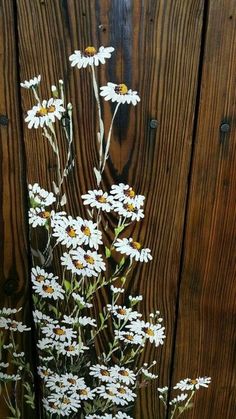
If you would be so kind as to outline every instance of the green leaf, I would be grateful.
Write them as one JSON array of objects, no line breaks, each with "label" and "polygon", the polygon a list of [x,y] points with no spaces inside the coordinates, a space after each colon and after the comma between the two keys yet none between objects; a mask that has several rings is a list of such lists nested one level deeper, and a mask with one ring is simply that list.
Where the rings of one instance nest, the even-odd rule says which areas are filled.
[{"label": "green leaf", "polygon": [[107,247],[105,247],[105,252],[106,258],[109,258],[111,255],[111,250]]},{"label": "green leaf", "polygon": [[71,290],[71,282],[65,279],[64,278],[63,284],[67,292]]},{"label": "green leaf", "polygon": [[114,229],[115,234],[116,238],[125,228],[125,227],[126,226],[123,225],[119,226]]},{"label": "green leaf", "polygon": [[119,263],[119,267],[122,267],[124,265],[125,261],[125,257],[122,257],[121,261]]}]

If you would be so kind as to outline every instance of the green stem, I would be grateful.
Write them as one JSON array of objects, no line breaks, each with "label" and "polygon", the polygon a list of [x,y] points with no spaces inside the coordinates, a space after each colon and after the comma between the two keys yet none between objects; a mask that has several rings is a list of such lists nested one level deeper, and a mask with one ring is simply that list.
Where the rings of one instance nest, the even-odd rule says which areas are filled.
[{"label": "green stem", "polygon": [[117,112],[120,105],[120,103],[117,103],[113,116],[111,122],[108,134],[106,147],[104,157],[103,163],[101,171],[101,175],[102,174],[105,168],[107,157],[108,159],[109,147],[110,149],[111,136],[114,120]]}]

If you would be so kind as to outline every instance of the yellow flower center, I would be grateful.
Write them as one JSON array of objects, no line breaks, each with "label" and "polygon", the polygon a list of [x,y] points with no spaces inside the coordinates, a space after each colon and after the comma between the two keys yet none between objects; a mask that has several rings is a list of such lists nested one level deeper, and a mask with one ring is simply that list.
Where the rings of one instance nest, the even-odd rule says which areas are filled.
[{"label": "yellow flower center", "polygon": [[73,352],[75,349],[76,348],[72,345],[68,345],[70,346],[65,347],[65,350],[69,352]]},{"label": "yellow flower center", "polygon": [[128,312],[123,308],[121,308],[117,310],[118,314],[124,315]]},{"label": "yellow flower center", "polygon": [[196,385],[197,384],[197,380],[195,379],[194,379],[190,380],[190,382],[191,384]]},{"label": "yellow flower center", "polygon": [[110,376],[110,374],[108,370],[102,369],[101,371],[101,375],[104,376]]},{"label": "yellow flower center", "polygon": [[39,213],[39,216],[44,219],[49,219],[51,214],[49,211],[43,211]]},{"label": "yellow flower center", "polygon": [[55,112],[56,108],[54,105],[52,105],[48,107],[47,110],[48,113],[52,113]]},{"label": "yellow flower center", "polygon": [[131,198],[134,198],[136,195],[135,191],[131,188],[133,187],[130,187],[126,192],[125,190],[125,195]]},{"label": "yellow flower center", "polygon": [[150,328],[145,328],[144,330],[146,334],[150,336],[154,336],[154,331]]},{"label": "yellow flower center", "polygon": [[49,294],[52,294],[54,291],[53,287],[45,285],[42,287],[45,292]]},{"label": "yellow flower center", "polygon": [[119,389],[118,387],[118,392],[121,394],[126,394],[126,392],[125,388],[121,387]]},{"label": "yellow flower center", "polygon": [[46,114],[47,116],[48,110],[49,109],[42,107],[37,111],[36,116],[41,117],[45,116]]},{"label": "yellow flower center", "polygon": [[134,212],[135,210],[135,206],[133,204],[129,203],[127,204],[125,204],[124,207],[128,212]]},{"label": "yellow flower center", "polygon": [[46,377],[50,376],[49,375],[49,371],[48,370],[44,370],[43,372],[42,370],[42,374]]},{"label": "yellow flower center", "polygon": [[83,263],[78,260],[74,260],[73,263],[77,270],[78,269],[83,269],[84,267]]},{"label": "yellow flower center", "polygon": [[127,340],[132,341],[133,341],[134,337],[133,339],[133,335],[127,334],[126,333],[125,337]]},{"label": "yellow flower center", "polygon": [[112,390],[107,389],[106,392],[108,395],[113,396],[115,395],[114,392],[110,391]]},{"label": "yellow flower center", "polygon": [[17,323],[13,321],[13,322],[10,323],[10,327],[14,329],[17,329]]},{"label": "yellow flower center", "polygon": [[90,227],[84,226],[83,227],[82,225],[81,230],[85,236],[86,235],[88,237],[92,236],[91,235],[91,232],[89,228]]},{"label": "yellow flower center", "polygon": [[68,378],[67,381],[71,384],[76,384],[76,380],[72,378]]},{"label": "yellow flower center", "polygon": [[118,84],[120,85],[116,85],[115,88],[115,92],[118,94],[123,95],[127,94],[128,90],[127,86],[124,84]]},{"label": "yellow flower center", "polygon": [[84,258],[87,262],[88,263],[92,265],[93,265],[95,261],[93,257],[89,255],[85,255]]},{"label": "yellow flower center", "polygon": [[57,409],[57,407],[56,403],[52,402],[49,402],[49,406],[54,409]]},{"label": "yellow flower center", "polygon": [[98,195],[97,194],[96,199],[99,203],[106,203],[107,202],[106,198],[102,195]]},{"label": "yellow flower center", "polygon": [[120,370],[119,373],[120,375],[128,377],[126,376],[129,376],[129,374],[127,370]]},{"label": "yellow flower center", "polygon": [[133,247],[135,249],[140,250],[142,246],[141,245],[139,242],[134,241],[132,242],[131,243],[131,247]]},{"label": "yellow flower center", "polygon": [[68,398],[64,397],[62,400],[62,403],[67,405],[70,404],[70,400]]},{"label": "yellow flower center", "polygon": [[86,389],[79,389],[79,391],[78,391],[80,395],[82,395],[87,396],[88,392]]},{"label": "yellow flower center", "polygon": [[53,330],[56,335],[61,336],[65,335],[65,330],[64,330],[60,328],[54,328]]},{"label": "yellow flower center", "polygon": [[88,57],[91,57],[95,55],[97,51],[96,50],[93,46],[90,46],[86,47],[84,51],[84,55]]},{"label": "yellow flower center", "polygon": [[39,275],[36,277],[36,281],[38,282],[42,282],[46,279],[45,278],[43,275]]},{"label": "yellow flower center", "polygon": [[70,226],[69,225],[66,229],[67,234],[72,238],[75,238],[76,236],[76,231]]}]

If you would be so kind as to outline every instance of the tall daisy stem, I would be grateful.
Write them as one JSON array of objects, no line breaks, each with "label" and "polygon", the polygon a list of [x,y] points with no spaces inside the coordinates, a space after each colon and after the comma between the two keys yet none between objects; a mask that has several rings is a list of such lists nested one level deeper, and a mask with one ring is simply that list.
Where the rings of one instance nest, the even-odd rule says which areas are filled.
[{"label": "tall daisy stem", "polygon": [[104,157],[103,163],[101,171],[102,174],[105,168],[106,162],[106,161],[108,157],[110,145],[111,139],[112,130],[115,117],[117,113],[118,109],[120,105],[120,103],[117,103],[113,116],[111,122],[108,134],[106,146]]},{"label": "tall daisy stem", "polygon": [[104,127],[104,124],[102,119],[101,110],[101,106],[99,98],[99,93],[98,86],[95,73],[94,65],[91,66],[92,72],[92,77],[94,93],[97,104],[98,113],[99,131],[98,135],[99,149],[99,170],[100,172],[102,167],[103,149]]}]

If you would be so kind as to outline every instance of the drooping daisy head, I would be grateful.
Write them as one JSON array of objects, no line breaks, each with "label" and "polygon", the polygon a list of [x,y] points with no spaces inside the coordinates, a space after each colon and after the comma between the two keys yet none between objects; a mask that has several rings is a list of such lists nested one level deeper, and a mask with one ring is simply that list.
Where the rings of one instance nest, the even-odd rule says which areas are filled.
[{"label": "drooping daisy head", "polygon": [[41,79],[41,75],[37,75],[39,76],[36,76],[29,80],[30,81],[25,80],[25,81],[20,83],[21,87],[28,89],[37,87],[40,83]]},{"label": "drooping daisy head", "polygon": [[33,108],[27,112],[27,116],[25,120],[28,124],[29,129],[33,128],[37,129],[39,127],[47,126],[51,123],[55,123],[56,119],[60,120],[65,109],[63,106],[63,100],[59,99],[50,98],[49,100],[43,100],[42,103],[38,103],[37,105],[33,106]]},{"label": "drooping daisy head", "polygon": [[140,98],[137,92],[130,89],[123,83],[119,84],[115,84],[110,82],[108,82],[106,86],[104,86],[100,87],[101,92],[100,93],[101,96],[107,101],[111,100],[112,102],[116,102],[120,104],[124,104],[124,103],[136,105],[139,101],[140,103]]},{"label": "drooping daisy head", "polygon": [[98,66],[101,62],[101,64],[105,64],[105,60],[110,58],[111,54],[114,50],[114,48],[112,47],[107,47],[101,46],[98,50],[93,46],[87,46],[83,51],[79,50],[75,50],[74,53],[69,58],[72,67],[77,66],[77,68],[84,68],[88,66],[94,66],[92,65]]},{"label": "drooping daisy head", "polygon": [[30,184],[28,185],[29,195],[31,206],[34,207],[38,206],[45,207],[50,206],[54,201],[55,203],[56,199],[52,192],[49,192],[44,189],[40,187],[38,183],[36,183],[32,185]]},{"label": "drooping daisy head", "polygon": [[144,262],[148,262],[148,260],[152,260],[151,251],[150,249],[146,248],[142,248],[142,247],[141,243],[136,241],[132,238],[126,239],[128,238],[125,238],[121,239],[117,239],[114,245],[117,251],[128,256],[132,259],[133,258],[137,261]]},{"label": "drooping daisy head", "polygon": [[81,196],[84,202],[82,203],[85,205],[89,205],[90,207],[99,209],[103,211],[110,212],[111,208],[112,208],[113,198],[109,196],[107,192],[103,192],[102,190],[89,190],[88,193]]}]

